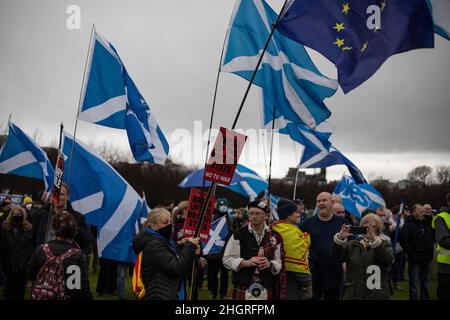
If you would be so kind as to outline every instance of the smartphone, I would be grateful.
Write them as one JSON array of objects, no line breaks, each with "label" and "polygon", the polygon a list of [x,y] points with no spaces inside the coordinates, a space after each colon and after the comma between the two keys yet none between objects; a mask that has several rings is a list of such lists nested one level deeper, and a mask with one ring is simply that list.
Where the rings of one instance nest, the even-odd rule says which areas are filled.
[{"label": "smartphone", "polygon": [[354,226],[350,226],[350,233],[355,234],[366,234],[367,232],[367,227]]}]

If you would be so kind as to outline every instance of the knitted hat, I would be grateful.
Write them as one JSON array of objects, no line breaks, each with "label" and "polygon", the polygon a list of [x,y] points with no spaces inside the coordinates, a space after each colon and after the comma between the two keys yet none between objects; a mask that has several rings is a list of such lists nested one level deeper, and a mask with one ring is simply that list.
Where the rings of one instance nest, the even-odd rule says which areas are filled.
[{"label": "knitted hat", "polygon": [[277,214],[278,212],[279,219],[285,219],[292,214],[296,212],[298,208],[297,207],[296,203],[290,200],[283,198],[281,198],[278,203],[277,210]]},{"label": "knitted hat", "polygon": [[217,206],[221,206],[224,205],[229,206],[229,203],[227,199],[225,198],[219,198],[217,201]]},{"label": "knitted hat", "polygon": [[33,201],[31,197],[25,197],[23,201],[23,205],[29,204],[31,203],[32,205]]}]

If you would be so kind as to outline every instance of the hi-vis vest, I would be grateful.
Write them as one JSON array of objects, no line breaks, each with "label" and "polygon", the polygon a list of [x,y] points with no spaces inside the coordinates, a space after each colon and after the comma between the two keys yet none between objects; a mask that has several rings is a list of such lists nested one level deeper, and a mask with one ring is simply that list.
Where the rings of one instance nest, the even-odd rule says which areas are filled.
[{"label": "hi-vis vest", "polygon": [[[442,247],[438,244],[436,249],[437,255],[437,261],[440,263],[446,264],[450,264],[450,250]],[[450,214],[447,212],[441,212],[441,213],[435,216],[432,221],[432,226],[434,230],[435,228],[435,222],[438,217],[439,217],[443,218],[445,222],[448,229],[450,230]]]}]

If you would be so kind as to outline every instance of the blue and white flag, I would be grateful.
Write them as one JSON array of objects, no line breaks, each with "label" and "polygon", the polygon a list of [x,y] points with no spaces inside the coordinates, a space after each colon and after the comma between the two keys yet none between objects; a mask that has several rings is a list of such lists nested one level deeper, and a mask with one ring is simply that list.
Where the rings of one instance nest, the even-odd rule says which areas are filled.
[{"label": "blue and white flag", "polygon": [[[251,202],[262,192],[268,187],[268,183],[254,171],[238,163],[230,185],[227,186],[220,184],[217,185],[225,188],[249,198]],[[203,181],[204,171],[202,168],[191,173],[183,179],[178,186],[182,188],[203,187]],[[209,187],[212,183],[208,181],[205,181],[205,187]]]},{"label": "blue and white flag", "polygon": [[[270,202],[271,210],[273,218],[273,221],[275,221],[279,220],[279,217],[277,211],[278,203],[280,199],[280,197],[272,194],[270,194]],[[268,193],[266,190],[266,197],[268,197]]]},{"label": "blue and white flag", "polygon": [[381,207],[386,207],[386,204],[382,195],[371,185],[367,183],[361,184],[357,184],[352,177],[345,175],[343,177],[334,190],[333,195],[339,195],[342,199],[342,204],[346,210],[359,219],[361,218],[361,215],[364,210],[369,209],[375,210]]},{"label": "blue and white flag", "polygon": [[47,155],[35,141],[18,127],[10,121],[9,124],[9,134],[6,142],[0,150],[0,173],[9,174],[39,179],[44,182],[46,191],[50,192],[53,186],[54,170],[47,156]]},{"label": "blue and white flag", "polygon": [[220,218],[212,222],[210,230],[210,237],[208,241],[203,249],[203,255],[219,254],[222,250],[229,234],[226,217],[225,215]]},{"label": "blue and white flag", "polygon": [[[328,150],[331,146],[329,139],[333,132],[332,126],[326,121],[323,122],[317,126],[314,130],[302,124],[298,125],[288,120],[283,116],[281,114],[277,108],[274,108],[272,104],[265,98],[262,103],[264,118],[264,125],[266,129],[272,129],[272,127],[278,131],[278,133],[287,135],[294,141],[304,146],[304,151],[302,157],[302,161],[307,161],[315,155],[319,153],[324,149]],[[275,124],[271,124],[274,120]],[[273,116],[275,110],[275,117]]]},{"label": "blue and white flag", "polygon": [[450,0],[427,0],[432,15],[434,26],[434,31],[438,34],[447,39],[450,40]]},{"label": "blue and white flag", "polygon": [[151,209],[148,206],[146,199],[145,193],[143,193],[143,197],[141,203],[141,208],[140,212],[136,221],[136,226],[135,224],[136,229],[136,233],[138,233],[140,229],[141,229],[143,224],[146,220]]},{"label": "blue and white flag", "polygon": [[[72,164],[69,186],[71,203],[74,209],[80,212],[85,216],[87,224],[98,226],[98,248],[99,256],[116,261],[134,263],[136,257],[132,249],[131,242],[136,234],[135,226],[142,209],[142,200],[136,192],[110,164],[99,156],[87,146],[79,141],[73,144],[73,138],[68,134],[64,132],[62,147],[63,154],[67,157],[66,162]],[[68,170],[66,170],[62,180],[66,183]],[[72,146],[73,146],[73,154],[71,159]]]},{"label": "blue and white flag", "polygon": [[129,75],[116,50],[111,44],[98,34],[94,33],[93,43],[89,55],[87,80],[83,88],[81,108],[79,118],[81,120],[113,128],[126,129],[130,146],[135,159],[141,162],[145,161],[160,164],[164,164],[169,152],[169,145],[153,114]]},{"label": "blue and white flag", "polygon": [[[276,29],[264,56],[258,72],[253,83],[263,88],[265,99],[276,105],[282,115],[287,119],[297,124],[305,124],[312,129],[329,117],[331,113],[322,101],[326,98],[331,96],[336,92],[338,84],[336,80],[332,80],[322,75],[315,66],[303,46],[283,36]],[[238,0],[229,25],[221,71],[237,74],[245,79],[250,80],[255,69],[261,53],[272,29],[272,24],[276,21],[277,15],[264,0]]]}]

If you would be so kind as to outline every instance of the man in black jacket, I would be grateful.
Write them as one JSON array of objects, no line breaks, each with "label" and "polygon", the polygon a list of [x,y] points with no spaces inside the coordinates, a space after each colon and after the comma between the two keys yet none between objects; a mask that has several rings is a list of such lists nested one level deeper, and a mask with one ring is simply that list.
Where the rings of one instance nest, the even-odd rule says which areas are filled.
[{"label": "man in black jacket", "polygon": [[434,252],[434,236],[430,221],[425,218],[425,210],[423,206],[419,204],[415,204],[412,208],[412,215],[408,218],[400,233],[400,243],[407,255],[409,267],[408,269],[409,277],[409,292],[410,300],[418,300],[418,285],[420,281],[420,300],[429,300],[429,289],[431,277],[431,264]]},{"label": "man in black jacket", "polygon": [[34,248],[53,239],[54,232],[52,225],[53,216],[58,213],[65,211],[69,212],[74,217],[77,224],[77,230],[78,230],[74,239],[85,256],[89,255],[92,249],[92,234],[87,226],[83,215],[73,209],[68,199],[69,194],[67,185],[63,184],[61,187],[60,196],[60,203],[56,205],[49,203],[45,205],[34,213],[33,220],[33,236]]}]

